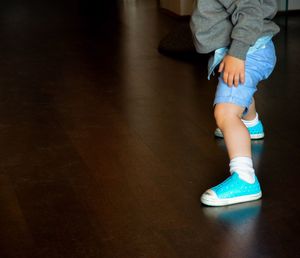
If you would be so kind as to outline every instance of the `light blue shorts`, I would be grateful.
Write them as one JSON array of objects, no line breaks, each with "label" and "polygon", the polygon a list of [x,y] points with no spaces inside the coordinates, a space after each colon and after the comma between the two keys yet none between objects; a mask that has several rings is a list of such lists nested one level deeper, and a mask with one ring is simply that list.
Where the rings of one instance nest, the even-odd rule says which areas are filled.
[{"label": "light blue shorts", "polygon": [[274,45],[271,39],[262,47],[252,52],[247,54],[245,62],[245,84],[239,84],[238,87],[229,87],[223,80],[221,76],[219,76],[219,82],[217,87],[214,101],[214,105],[221,103],[231,103],[245,108],[243,115],[245,115],[248,111],[248,109],[252,102],[254,93],[257,91],[257,87],[258,83],[262,80],[267,79],[272,72],[274,68],[276,61],[276,57]]}]

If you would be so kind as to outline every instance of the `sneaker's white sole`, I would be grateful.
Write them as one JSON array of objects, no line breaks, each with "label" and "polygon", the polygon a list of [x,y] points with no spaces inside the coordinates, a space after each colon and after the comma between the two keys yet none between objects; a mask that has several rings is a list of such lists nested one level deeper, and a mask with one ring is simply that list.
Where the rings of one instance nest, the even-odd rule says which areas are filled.
[{"label": "sneaker's white sole", "polygon": [[262,139],[264,138],[264,133],[260,133],[262,134],[250,134],[250,138],[253,140]]},{"label": "sneaker's white sole", "polygon": [[229,205],[246,202],[257,200],[261,198],[262,196],[262,192],[258,192],[260,193],[255,194],[237,197],[231,198],[222,199],[216,198],[206,194],[203,194],[201,197],[201,202],[206,205],[209,206],[224,206]]},{"label": "sneaker's white sole", "polygon": [[[250,138],[253,140],[263,139],[264,137],[264,133],[259,133],[261,134],[250,134]],[[215,136],[220,138],[224,138],[224,137],[220,129],[218,130],[217,128],[214,133]]]}]

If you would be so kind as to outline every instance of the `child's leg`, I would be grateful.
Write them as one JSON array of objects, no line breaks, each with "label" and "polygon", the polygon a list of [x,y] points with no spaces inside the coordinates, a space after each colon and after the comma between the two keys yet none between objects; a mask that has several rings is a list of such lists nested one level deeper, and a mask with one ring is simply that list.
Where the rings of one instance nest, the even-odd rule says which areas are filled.
[{"label": "child's leg", "polygon": [[[259,119],[258,115],[256,112],[255,103],[254,98],[252,98],[252,102],[247,111],[249,111],[247,113],[242,115],[242,121],[247,128],[249,133],[250,133],[250,138],[253,139],[260,139],[264,138],[264,129],[262,124],[260,120]],[[218,137],[222,138],[224,137],[222,131],[219,129],[221,128],[217,128],[214,133],[215,136]]]},{"label": "child's leg", "polygon": [[[253,165],[251,157],[251,150],[250,135],[256,134],[258,127],[261,127],[261,123],[259,123],[255,108],[255,103],[251,101],[257,88],[257,84],[262,80],[268,78],[274,67],[276,60],[275,52],[273,43],[270,40],[264,47],[247,54],[245,65],[245,83],[236,87],[229,87],[220,75],[214,102],[216,123],[224,134],[225,142],[230,159],[230,168],[231,176],[221,183],[216,186],[209,189],[201,196],[201,202],[207,205],[218,206],[256,200],[262,196],[260,185],[254,173]],[[248,114],[244,116],[244,120],[241,120],[245,107],[248,107]]]},{"label": "child's leg", "polygon": [[242,120],[243,124],[244,123],[248,130],[250,134],[250,138],[253,139],[260,139],[264,138],[264,130],[262,122],[259,119],[259,117],[256,111],[254,98],[252,98],[252,102],[248,109],[248,111],[246,115],[243,115]]},{"label": "child's leg", "polygon": [[253,97],[252,102],[250,106],[246,115],[243,115],[242,119],[245,120],[252,120],[256,118],[256,112],[255,101]]},{"label": "child's leg", "polygon": [[227,205],[242,202],[250,201],[259,199],[261,196],[261,191],[259,183],[255,175],[251,155],[251,144],[250,135],[245,125],[241,119],[244,109],[244,108],[238,105],[230,103],[219,103],[215,105],[215,118],[218,126],[223,132],[226,145],[230,159],[230,168],[231,176],[223,182],[216,186],[206,191],[201,197],[201,202],[207,205],[216,206]]},{"label": "child's leg", "polygon": [[224,138],[230,160],[230,172],[238,174],[240,178],[248,183],[253,183],[255,180],[255,173],[253,167],[252,157],[251,152],[251,141],[249,132],[241,118],[244,108],[240,106],[230,103],[220,103],[215,106],[215,113],[214,111],[216,122],[217,124],[224,134]]},{"label": "child's leg", "polygon": [[244,108],[230,103],[220,103],[215,106],[214,113],[217,125],[222,131],[224,135],[225,142],[228,152],[229,158],[232,159],[236,157],[247,157],[251,158],[251,142],[249,132],[244,124],[241,120],[241,118]]}]

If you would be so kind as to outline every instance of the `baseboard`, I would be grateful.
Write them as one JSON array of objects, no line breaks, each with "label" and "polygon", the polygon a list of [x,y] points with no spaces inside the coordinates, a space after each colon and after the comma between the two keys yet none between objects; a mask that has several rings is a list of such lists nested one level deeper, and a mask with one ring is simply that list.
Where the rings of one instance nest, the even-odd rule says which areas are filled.
[{"label": "baseboard", "polygon": [[159,10],[163,13],[176,19],[181,20],[188,20],[190,19],[190,15],[180,15],[176,13],[169,10],[170,9],[164,9],[166,8],[159,7]]}]

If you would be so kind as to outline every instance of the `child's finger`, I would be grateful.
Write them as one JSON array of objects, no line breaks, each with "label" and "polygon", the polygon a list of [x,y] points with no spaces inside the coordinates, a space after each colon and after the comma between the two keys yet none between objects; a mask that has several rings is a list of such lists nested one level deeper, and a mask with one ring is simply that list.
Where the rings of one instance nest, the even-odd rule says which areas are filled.
[{"label": "child's finger", "polygon": [[224,63],[222,61],[219,66],[218,72],[221,73],[223,71],[224,67]]},{"label": "child's finger", "polygon": [[239,83],[239,75],[238,74],[234,76],[234,86],[237,87],[238,87]]},{"label": "child's finger", "polygon": [[229,87],[232,87],[233,84],[233,80],[234,78],[232,74],[229,74],[228,76],[227,83]]},{"label": "child's finger", "polygon": [[241,73],[239,77],[240,79],[241,84],[244,84],[245,82],[245,74],[243,73]]},{"label": "child's finger", "polygon": [[223,74],[223,79],[226,84],[228,84],[228,74],[229,73],[225,72]]}]

